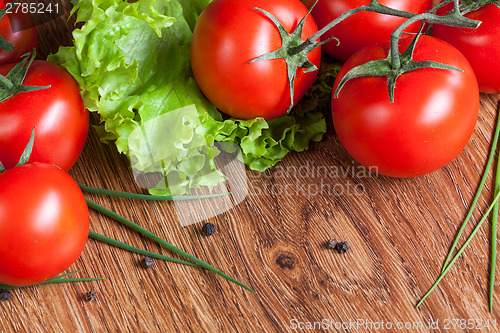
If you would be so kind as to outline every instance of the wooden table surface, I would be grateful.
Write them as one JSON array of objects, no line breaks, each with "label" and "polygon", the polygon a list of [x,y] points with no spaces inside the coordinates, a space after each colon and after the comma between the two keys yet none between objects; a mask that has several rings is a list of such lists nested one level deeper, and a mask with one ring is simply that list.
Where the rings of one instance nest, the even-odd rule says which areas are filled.
[{"label": "wooden table surface", "polygon": [[[142,202],[92,195],[88,197],[139,223],[163,238],[218,268],[253,288],[255,295],[205,270],[159,261],[150,269],[143,269],[139,263],[142,257],[90,239],[80,258],[68,270],[81,270],[78,277],[103,277],[104,281],[38,286],[13,291],[10,301],[0,302],[0,332],[271,332],[312,331],[298,328],[320,322],[330,331],[349,332],[500,332],[500,310],[499,283],[495,283],[494,312],[487,310],[487,289],[490,265],[490,223],[485,224],[434,293],[417,309],[415,304],[438,277],[444,259],[472,200],[487,159],[500,97],[483,95],[476,129],[469,143],[460,155],[446,167],[429,175],[412,179],[397,179],[357,173],[358,167],[343,149],[330,126],[324,140],[303,153],[290,155],[274,168],[263,174],[246,170],[249,181],[249,195],[243,202],[228,211],[209,219],[219,229],[215,235],[208,237],[200,233],[201,223],[181,227],[172,203]],[[113,146],[100,143],[95,131],[91,129],[86,147],[80,159],[69,173],[77,180],[91,186],[136,192],[141,190],[136,186],[127,158],[118,154]],[[167,255],[173,255],[155,243],[91,210],[91,229],[142,248]],[[39,26],[40,58],[57,51],[58,45],[71,45],[71,23],[65,15]],[[470,232],[491,200],[492,179],[490,175],[473,221],[465,231]],[[324,242],[331,238],[348,241],[351,249],[343,254],[327,249]],[[469,329],[453,328],[457,320],[490,322],[491,328]],[[97,292],[97,301],[86,302],[84,295],[89,289]]]}]

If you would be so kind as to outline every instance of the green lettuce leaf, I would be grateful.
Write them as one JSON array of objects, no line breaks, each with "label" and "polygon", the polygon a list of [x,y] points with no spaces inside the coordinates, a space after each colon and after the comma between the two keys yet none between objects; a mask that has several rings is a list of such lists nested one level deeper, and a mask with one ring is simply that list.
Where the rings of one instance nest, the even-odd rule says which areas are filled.
[{"label": "green lettuce leaf", "polygon": [[224,142],[233,144],[241,149],[241,158],[250,169],[262,171],[274,165],[290,152],[306,150],[311,141],[320,141],[326,130],[325,120],[318,106],[318,95],[308,96],[292,115],[288,115],[269,121],[259,118],[251,120],[224,119],[222,115],[201,93],[192,75],[189,56],[189,50],[192,33],[196,19],[210,0],[141,0],[131,3],[120,0],[79,0],[72,11],[77,13],[77,22],[84,23],[73,31],[74,46],[60,48],[56,54],[50,55],[48,60],[61,65],[73,75],[82,89],[82,95],[86,108],[100,115],[101,124],[97,130],[103,142],[114,142],[119,152],[126,154],[129,158],[134,172],[141,175],[155,175],[156,182],[150,192],[157,194],[182,194],[203,186],[214,187],[226,178],[215,166],[214,158],[220,153],[215,143]]}]

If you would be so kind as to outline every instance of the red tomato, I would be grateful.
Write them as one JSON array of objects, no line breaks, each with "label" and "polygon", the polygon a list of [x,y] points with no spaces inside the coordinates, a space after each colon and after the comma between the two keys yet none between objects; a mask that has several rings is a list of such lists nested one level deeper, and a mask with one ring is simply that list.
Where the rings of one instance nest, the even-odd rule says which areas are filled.
[{"label": "red tomato", "polygon": [[[414,61],[429,60],[453,66],[464,71],[425,68],[405,73],[397,79],[393,104],[389,99],[386,77],[363,77],[352,79],[345,84],[338,97],[332,99],[332,113],[335,129],[341,142],[349,154],[361,164],[381,174],[396,177],[410,177],[424,175],[442,167],[455,158],[465,146],[473,132],[478,115],[479,97],[477,82],[471,67],[463,55],[455,48],[442,40],[428,36],[421,36],[414,52]],[[350,58],[341,69],[334,84],[334,92],[342,78],[350,69],[366,62],[387,57],[389,49],[389,44],[375,44],[362,49]],[[404,50],[414,36],[404,36],[400,41],[400,50]]]},{"label": "red tomato", "polygon": [[[21,56],[29,52],[33,51],[33,49],[38,47],[37,31],[33,20],[29,13],[24,13],[20,10],[16,11],[17,6],[14,6],[10,13],[6,13],[2,19],[0,19],[0,35],[6,40],[14,45],[14,52],[7,52],[0,49],[0,65],[16,62],[20,60]],[[0,0],[0,8],[6,8],[6,3],[10,3],[12,1],[6,1]]]},{"label": "red tomato", "polygon": [[[18,93],[0,103],[0,160],[7,169],[14,167],[17,163],[30,137],[33,128],[36,127],[34,146],[29,162],[44,162],[57,165],[66,171],[70,169],[76,161],[84,147],[88,132],[89,117],[88,112],[84,107],[80,94],[80,88],[72,76],[61,67],[49,62],[35,60],[28,71],[23,85],[47,86],[51,88],[34,91]],[[14,65],[0,66],[0,74],[5,75]]]},{"label": "red tomato", "polygon": [[[323,40],[334,37],[340,40],[340,45],[334,40],[322,46],[322,48],[327,54],[336,59],[344,62],[357,51],[366,46],[375,43],[384,43],[389,41],[390,35],[397,27],[407,20],[399,17],[363,11],[355,14],[349,17],[331,29],[321,37]],[[320,30],[321,29],[347,11],[370,3],[370,0],[319,0],[312,12],[312,14]],[[432,8],[433,0],[379,0],[379,4],[403,11],[417,13],[422,13]],[[413,32],[417,32],[420,26],[418,23],[410,26],[404,31]],[[314,4],[315,0],[302,0],[309,9]]]},{"label": "red tomato", "polygon": [[[439,25],[434,25],[433,31],[433,35],[450,43],[460,50],[465,56],[471,65],[476,75],[481,92],[496,94],[500,93],[500,68],[499,64],[500,58],[500,10],[495,4],[490,4],[465,15],[468,18],[483,22],[477,29],[458,28]],[[453,8],[448,6],[439,11],[438,14],[444,14]]]},{"label": "red tomato", "polygon": [[[277,18],[288,32],[292,31],[307,12],[306,7],[298,0],[266,0],[252,1],[230,0],[215,0],[207,6],[198,19],[193,35],[191,47],[191,62],[195,78],[203,93],[215,106],[228,115],[241,119],[249,119],[263,117],[269,120],[285,114],[290,104],[290,97],[286,63],[283,59],[248,62],[258,57],[282,47],[280,35],[277,28],[268,17],[253,7],[265,9]],[[294,88],[294,104],[302,97],[312,84],[318,71],[306,73],[300,68],[296,73]],[[309,16],[306,20],[302,35],[303,40],[318,31],[313,18]],[[308,53],[308,60],[319,67],[321,54],[320,47]]]},{"label": "red tomato", "polygon": [[33,163],[10,169],[0,174],[0,283],[15,286],[24,286],[39,283],[56,276],[74,263],[81,253],[87,241],[89,229],[89,213],[84,197],[76,182],[64,171],[53,165],[41,163]]}]

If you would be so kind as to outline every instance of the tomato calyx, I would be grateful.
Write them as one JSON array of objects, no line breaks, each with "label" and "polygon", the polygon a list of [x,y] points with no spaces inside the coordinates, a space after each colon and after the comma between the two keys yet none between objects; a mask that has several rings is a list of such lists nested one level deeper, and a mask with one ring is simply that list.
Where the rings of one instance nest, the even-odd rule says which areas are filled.
[{"label": "tomato calyx", "polygon": [[[1,49],[7,52],[13,52],[14,50],[14,45],[10,42],[6,40],[5,39],[4,37],[0,35],[0,49]],[[6,8],[0,10],[0,19],[2,19],[5,15],[6,14],[8,9],[6,5]],[[17,2],[17,0],[15,0],[12,2],[12,6],[14,6]]]},{"label": "tomato calyx", "polygon": [[305,69],[304,73],[314,72],[319,68],[309,61],[307,57],[308,53],[335,38],[328,39],[323,41],[315,41],[310,43],[305,47],[301,47],[304,43],[301,37],[306,18],[308,17],[318,0],[317,0],[298,24],[296,28],[290,33],[286,30],[282,24],[274,15],[263,9],[256,7],[252,8],[261,12],[272,21],[278,30],[281,38],[282,46],[274,51],[265,54],[249,61],[249,64],[254,62],[277,59],[283,59],[286,63],[287,69],[287,73],[290,97],[290,104],[287,113],[290,113],[294,105],[294,84],[297,70],[300,68]]},{"label": "tomato calyx", "polygon": [[[27,164],[32,152],[34,144],[35,132],[35,128],[33,128],[30,138],[18,162],[15,167],[21,166]],[[6,169],[0,160],[0,173],[2,173],[7,170]]]},{"label": "tomato calyx", "polygon": [[22,84],[29,68],[34,60],[36,53],[35,49],[31,54],[31,58],[29,53],[25,54],[22,61],[15,65],[9,72],[6,76],[0,75],[0,102],[1,102],[16,94],[23,92],[28,92],[37,90],[46,89],[50,88],[50,86],[25,86]]},{"label": "tomato calyx", "polygon": [[419,38],[422,32],[422,27],[419,32],[408,46],[403,53],[399,54],[399,50],[397,50],[399,63],[395,64],[393,60],[394,58],[392,52],[395,52],[392,48],[389,50],[387,58],[370,61],[354,68],[347,72],[338,85],[333,97],[337,98],[344,85],[350,80],[355,78],[364,77],[383,76],[387,77],[387,84],[390,102],[394,102],[394,94],[397,78],[403,74],[409,72],[424,68],[430,68],[448,70],[456,70],[462,72],[464,70],[449,65],[433,61],[414,61],[413,58],[414,51]]}]

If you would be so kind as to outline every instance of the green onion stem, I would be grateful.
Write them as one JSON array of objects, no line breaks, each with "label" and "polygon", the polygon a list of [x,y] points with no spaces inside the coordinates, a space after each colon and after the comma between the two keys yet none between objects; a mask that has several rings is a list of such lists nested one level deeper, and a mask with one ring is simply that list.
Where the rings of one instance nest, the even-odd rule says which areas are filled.
[{"label": "green onion stem", "polygon": [[474,210],[481,195],[482,190],[484,186],[496,152],[500,133],[500,115],[497,120],[495,132],[488,159],[486,166],[475,196],[467,214],[461,227],[457,234],[450,250],[444,264],[442,268],[443,273],[446,269],[457,246],[459,240],[467,224],[471,218]]},{"label": "green onion stem", "polygon": [[26,286],[12,286],[0,284],[0,289],[6,290],[7,289],[18,289],[22,288],[29,287],[46,284],[62,283],[77,282],[83,282],[96,281],[103,280],[103,278],[64,278],[67,276],[71,275],[75,273],[80,272],[80,270],[76,271],[74,271],[69,273],[63,274],[47,280],[43,282],[37,284]]},{"label": "green onion stem", "polygon": [[[493,300],[495,277],[496,262],[497,244],[497,225],[499,209],[499,202],[497,201],[494,206],[492,214],[491,243],[491,255],[490,272],[489,295],[489,309],[491,313],[493,309]],[[494,196],[498,195],[500,191],[500,154],[497,161],[497,165],[495,181],[495,189]]]},{"label": "green onion stem", "polygon": [[200,266],[217,274],[225,279],[234,283],[245,289],[255,293],[255,291],[238,281],[205,262],[171,244],[135,223],[108,209],[88,199],[86,199],[88,206],[93,209],[100,212],[149,238],[175,253],[184,257],[196,263]]},{"label": "green onion stem", "polygon": [[483,223],[488,217],[490,213],[494,208],[500,197],[500,193],[498,193],[493,200],[492,204],[491,204],[486,212],[482,218],[478,223],[470,235],[454,257],[446,268],[440,275],[438,278],[428,291],[417,304],[416,307],[420,306],[423,302],[431,293],[437,286],[456,261],[460,256],[471,241],[480,228]]},{"label": "green onion stem", "polygon": [[89,237],[97,240],[123,249],[131,252],[143,255],[162,260],[191,266],[200,267],[199,265],[189,262],[178,259],[165,256],[135,247],[106,236],[100,234],[89,230]]},{"label": "green onion stem", "polygon": [[157,196],[144,194],[140,194],[113,190],[97,188],[86,186],[82,184],[78,183],[80,189],[84,192],[104,195],[139,200],[162,201],[183,200],[187,200],[208,198],[224,196],[230,194],[230,192],[225,193],[204,195],[186,196],[170,196],[172,195],[164,196]]}]

